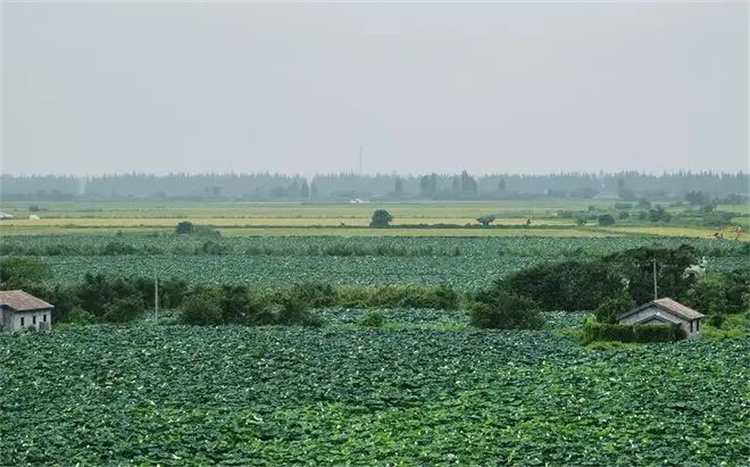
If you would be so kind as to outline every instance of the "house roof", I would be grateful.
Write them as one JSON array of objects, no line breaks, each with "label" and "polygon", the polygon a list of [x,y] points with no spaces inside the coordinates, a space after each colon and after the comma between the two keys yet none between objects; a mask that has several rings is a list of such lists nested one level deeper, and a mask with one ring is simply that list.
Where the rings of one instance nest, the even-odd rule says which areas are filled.
[{"label": "house roof", "polygon": [[688,321],[705,317],[705,315],[682,304],[669,298],[661,298],[647,303],[626,312],[620,314],[616,317],[619,320],[653,306],[657,307],[671,314]]},{"label": "house roof", "polygon": [[33,310],[53,308],[54,306],[21,290],[15,290],[11,291],[0,291],[0,306],[9,308],[18,311],[29,311]]}]

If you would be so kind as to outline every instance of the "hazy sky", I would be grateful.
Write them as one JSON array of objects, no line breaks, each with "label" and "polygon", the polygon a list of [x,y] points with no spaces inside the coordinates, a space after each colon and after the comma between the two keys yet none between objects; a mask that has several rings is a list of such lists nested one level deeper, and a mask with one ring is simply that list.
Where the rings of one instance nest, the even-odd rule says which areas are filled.
[{"label": "hazy sky", "polygon": [[305,4],[235,3],[5,3],[2,8],[3,173],[53,173],[251,171],[315,173],[357,170],[358,147],[363,144],[365,172],[527,172],[703,169],[748,171],[748,5],[744,3],[472,3]]}]

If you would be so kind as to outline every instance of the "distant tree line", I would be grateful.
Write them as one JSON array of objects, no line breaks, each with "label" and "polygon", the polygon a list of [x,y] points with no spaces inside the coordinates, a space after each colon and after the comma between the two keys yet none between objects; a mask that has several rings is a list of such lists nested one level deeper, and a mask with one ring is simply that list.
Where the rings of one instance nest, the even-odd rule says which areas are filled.
[{"label": "distant tree line", "polygon": [[737,203],[747,202],[746,194],[750,176],[744,173],[680,172],[658,175],[628,172],[606,174],[570,173],[539,175],[509,174],[473,175],[463,171],[457,174],[436,174],[408,175],[388,174],[360,175],[348,173],[321,174],[308,178],[302,176],[264,173],[256,174],[129,174],[94,176],[22,176],[4,175],[0,177],[0,193],[5,200],[20,200],[127,199],[132,198],[202,200],[257,200],[338,201],[356,199],[508,199],[545,196],[587,199],[601,194],[616,195],[625,201],[636,201],[640,199],[683,199],[687,193],[704,193],[712,199],[719,197]]}]

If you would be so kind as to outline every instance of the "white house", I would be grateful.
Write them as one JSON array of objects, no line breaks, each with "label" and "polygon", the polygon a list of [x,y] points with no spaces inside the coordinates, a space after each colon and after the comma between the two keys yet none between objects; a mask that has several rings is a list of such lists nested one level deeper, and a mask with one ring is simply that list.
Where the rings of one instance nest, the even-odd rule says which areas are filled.
[{"label": "white house", "polygon": [[679,324],[685,332],[688,338],[694,338],[699,336],[702,326],[702,321],[705,315],[669,298],[661,298],[647,303],[626,312],[622,313],[617,316],[617,320],[619,324],[639,325],[640,324]]},{"label": "white house", "polygon": [[51,313],[54,306],[21,290],[15,290],[13,291],[0,291],[0,332],[15,332],[25,330],[32,327],[37,330],[45,330],[50,328],[51,324]]}]

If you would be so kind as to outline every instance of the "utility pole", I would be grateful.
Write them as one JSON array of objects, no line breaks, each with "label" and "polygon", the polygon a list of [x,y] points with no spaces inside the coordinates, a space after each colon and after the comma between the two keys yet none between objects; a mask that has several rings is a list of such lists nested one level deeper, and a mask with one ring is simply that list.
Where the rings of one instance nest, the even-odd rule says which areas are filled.
[{"label": "utility pole", "polygon": [[657,271],[656,258],[652,259],[653,265],[653,276],[654,296],[654,300],[657,300],[658,298],[657,276]]},{"label": "utility pole", "polygon": [[158,277],[156,267],[154,270],[154,313],[155,311],[154,320],[157,325],[158,323],[158,312],[159,306],[158,283]]}]

